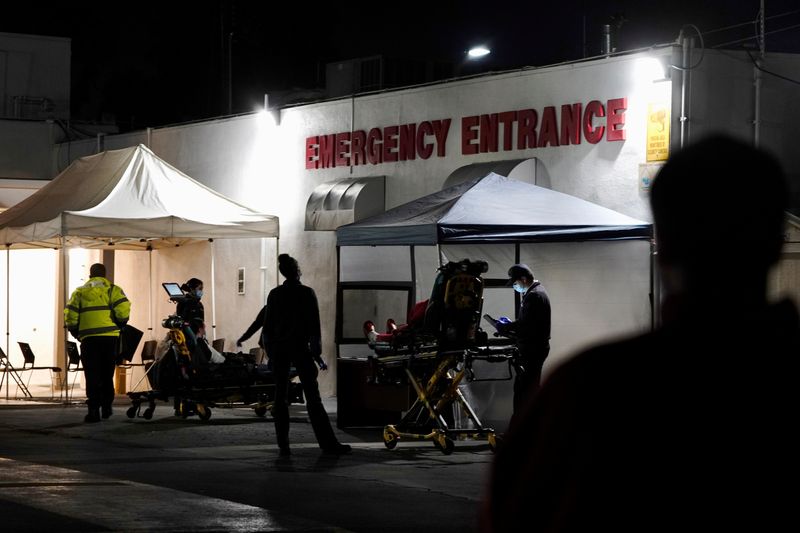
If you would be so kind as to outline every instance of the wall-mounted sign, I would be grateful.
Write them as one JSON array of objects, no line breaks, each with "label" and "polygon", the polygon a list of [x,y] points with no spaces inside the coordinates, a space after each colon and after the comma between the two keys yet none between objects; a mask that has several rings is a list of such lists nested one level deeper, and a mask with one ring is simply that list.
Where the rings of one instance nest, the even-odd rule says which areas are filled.
[{"label": "wall-mounted sign", "polygon": [[[625,113],[627,109],[627,98],[615,98],[602,102],[594,99],[585,105],[578,103],[562,105],[559,110],[554,106],[547,106],[540,111],[528,109],[462,117],[461,122],[461,155],[542,148],[581,144],[583,140],[594,145],[605,137],[606,141],[624,141],[626,137],[625,124]],[[404,161],[446,156],[446,144],[452,120],[448,118],[428,121],[307,137],[305,149],[305,169],[318,169]]]},{"label": "wall-mounted sign", "polygon": [[639,165],[639,189],[644,192],[649,192],[653,181],[660,170],[664,165],[663,161],[662,163],[647,163]]},{"label": "wall-mounted sign", "polygon": [[668,159],[669,153],[670,131],[670,110],[668,105],[664,103],[650,103],[647,110],[646,147],[646,162],[664,161]]}]

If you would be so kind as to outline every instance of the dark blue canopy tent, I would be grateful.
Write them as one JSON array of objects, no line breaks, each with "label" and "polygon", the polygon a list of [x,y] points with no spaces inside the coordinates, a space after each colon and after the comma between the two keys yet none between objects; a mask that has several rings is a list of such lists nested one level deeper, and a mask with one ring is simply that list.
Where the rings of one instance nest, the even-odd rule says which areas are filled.
[{"label": "dark blue canopy tent", "polygon": [[651,224],[569,195],[490,173],[483,178],[471,180],[391,209],[384,213],[337,228],[337,245],[342,246],[375,245],[431,245],[453,243],[493,243],[550,242],[625,239],[649,239],[651,235]]},{"label": "dark blue canopy tent", "polygon": [[[369,354],[360,331],[364,319],[381,325],[387,317],[402,318],[406,313],[402,307],[428,297],[437,266],[448,260],[468,258],[488,260],[490,270],[485,276],[484,311],[496,316],[514,316],[514,292],[505,288],[506,272],[512,263],[527,262],[546,287],[553,303],[552,350],[544,371],[581,347],[604,337],[652,327],[654,292],[651,224],[567,194],[489,173],[337,229],[338,260],[337,343],[340,357],[358,359]],[[481,415],[501,428],[510,410],[510,388],[507,382],[469,384]]]}]

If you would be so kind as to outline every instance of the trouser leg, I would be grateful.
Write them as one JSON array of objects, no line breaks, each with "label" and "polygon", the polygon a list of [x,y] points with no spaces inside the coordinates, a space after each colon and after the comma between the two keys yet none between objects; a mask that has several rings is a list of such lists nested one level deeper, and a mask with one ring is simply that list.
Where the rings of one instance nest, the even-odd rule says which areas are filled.
[{"label": "trouser leg", "polygon": [[517,373],[514,384],[514,413],[527,403],[527,399],[533,396],[538,391],[540,383],[543,364],[550,350],[546,353],[531,355],[523,357],[522,364],[524,371]]},{"label": "trouser leg", "polygon": [[317,380],[318,369],[310,354],[301,354],[294,359],[305,397],[307,410],[312,427],[320,448],[329,448],[339,443],[332,429],[328,415],[322,403]]},{"label": "trouser leg", "polygon": [[289,427],[290,423],[288,406],[289,372],[291,362],[288,357],[284,357],[276,356],[271,359],[272,361],[273,374],[275,379],[275,400],[272,413],[274,419],[277,442],[280,448],[288,448],[289,444]]},{"label": "trouser leg", "polygon": [[100,407],[109,408],[112,404],[115,396],[114,381],[114,375],[116,367],[116,356],[118,352],[118,337],[107,337],[98,337],[101,348],[102,356],[99,357],[98,363],[100,375],[100,389],[101,393],[100,400]]},{"label": "trouser leg", "polygon": [[90,411],[95,411],[103,407],[110,407],[114,398],[114,381],[115,361],[118,338],[109,336],[97,336],[84,339],[81,344],[81,358],[84,368],[86,384],[87,403]]},{"label": "trouser leg", "polygon": [[101,386],[102,382],[102,371],[99,362],[98,345],[97,347],[96,338],[90,337],[81,341],[81,359],[84,369],[84,374],[86,385],[87,404],[90,412],[99,410],[102,394]]}]

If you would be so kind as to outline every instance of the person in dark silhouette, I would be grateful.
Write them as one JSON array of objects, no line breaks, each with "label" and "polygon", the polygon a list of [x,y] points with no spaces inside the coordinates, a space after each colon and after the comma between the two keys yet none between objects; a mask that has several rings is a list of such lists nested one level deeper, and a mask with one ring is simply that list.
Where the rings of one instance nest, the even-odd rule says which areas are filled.
[{"label": "person in dark silhouette", "polygon": [[[177,301],[176,314],[184,320],[185,324],[183,328],[187,346],[192,354],[199,345],[198,337],[201,333],[205,336],[204,307],[201,301],[204,287],[203,281],[197,278],[191,278],[180,287],[185,296]],[[175,416],[194,413],[193,402],[184,403],[185,413],[181,408],[183,398],[176,394],[173,399]]]},{"label": "person in dark silhouette", "polygon": [[787,301],[772,303],[767,298],[768,271],[778,260],[782,246],[787,189],[782,170],[774,157],[731,138],[715,135],[685,148],[669,159],[654,181],[651,197],[659,264],[665,292],[662,323],[652,332],[589,349],[558,367],[515,420],[495,458],[481,519],[482,531],[770,531],[798,529],[797,492],[799,440],[793,422],[797,418],[800,345],[800,327],[795,306]]},{"label": "person in dark silhouette", "polygon": [[176,312],[178,316],[182,317],[191,329],[193,334],[196,336],[201,328],[204,328],[204,307],[201,301],[203,294],[203,281],[197,278],[191,278],[180,287],[186,296],[177,303]]},{"label": "person in dark silhouette", "polygon": [[83,421],[93,423],[112,416],[112,406],[115,396],[114,380],[115,362],[119,352],[120,331],[129,320],[131,304],[120,286],[114,284],[106,278],[106,266],[100,262],[90,266],[89,280],[73,292],[64,310],[65,324],[72,336],[81,342],[81,360],[84,366],[88,411]]},{"label": "person in dark silhouette", "polygon": [[289,440],[289,376],[292,365],[296,368],[304,392],[308,415],[320,448],[326,453],[337,454],[350,453],[350,445],[339,443],[333,431],[328,416],[322,403],[317,380],[318,372],[317,366],[327,368],[321,358],[321,330],[318,305],[316,295],[312,288],[302,285],[300,281],[301,273],[297,260],[287,254],[280,254],[279,259],[279,271],[286,278],[283,284],[271,290],[267,300],[262,333],[266,349],[272,365],[276,386],[276,394],[273,412],[277,439],[281,456],[291,455]]},{"label": "person in dark silhouette", "polygon": [[521,298],[518,318],[514,322],[497,324],[497,332],[515,339],[520,354],[516,366],[513,406],[515,414],[527,396],[538,391],[543,365],[550,351],[551,319],[551,308],[548,295],[540,281],[536,279],[530,267],[525,264],[514,264],[509,269],[507,286],[513,287]]}]

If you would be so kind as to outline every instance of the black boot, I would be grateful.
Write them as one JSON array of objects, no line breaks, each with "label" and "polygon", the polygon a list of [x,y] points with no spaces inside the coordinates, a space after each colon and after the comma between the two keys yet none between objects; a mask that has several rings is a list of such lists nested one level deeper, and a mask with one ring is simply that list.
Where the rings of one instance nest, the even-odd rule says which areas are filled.
[{"label": "black boot", "polygon": [[113,413],[111,405],[107,405],[109,406],[102,406],[101,411],[101,415],[103,419],[108,419]]},{"label": "black boot", "polygon": [[345,444],[337,442],[337,443],[325,446],[321,446],[323,453],[333,455],[340,455],[347,454],[351,453],[352,449],[350,445]]},{"label": "black boot", "polygon": [[84,421],[86,423],[91,423],[100,422],[101,419],[99,409],[95,408],[90,408],[88,414],[85,416]]}]

